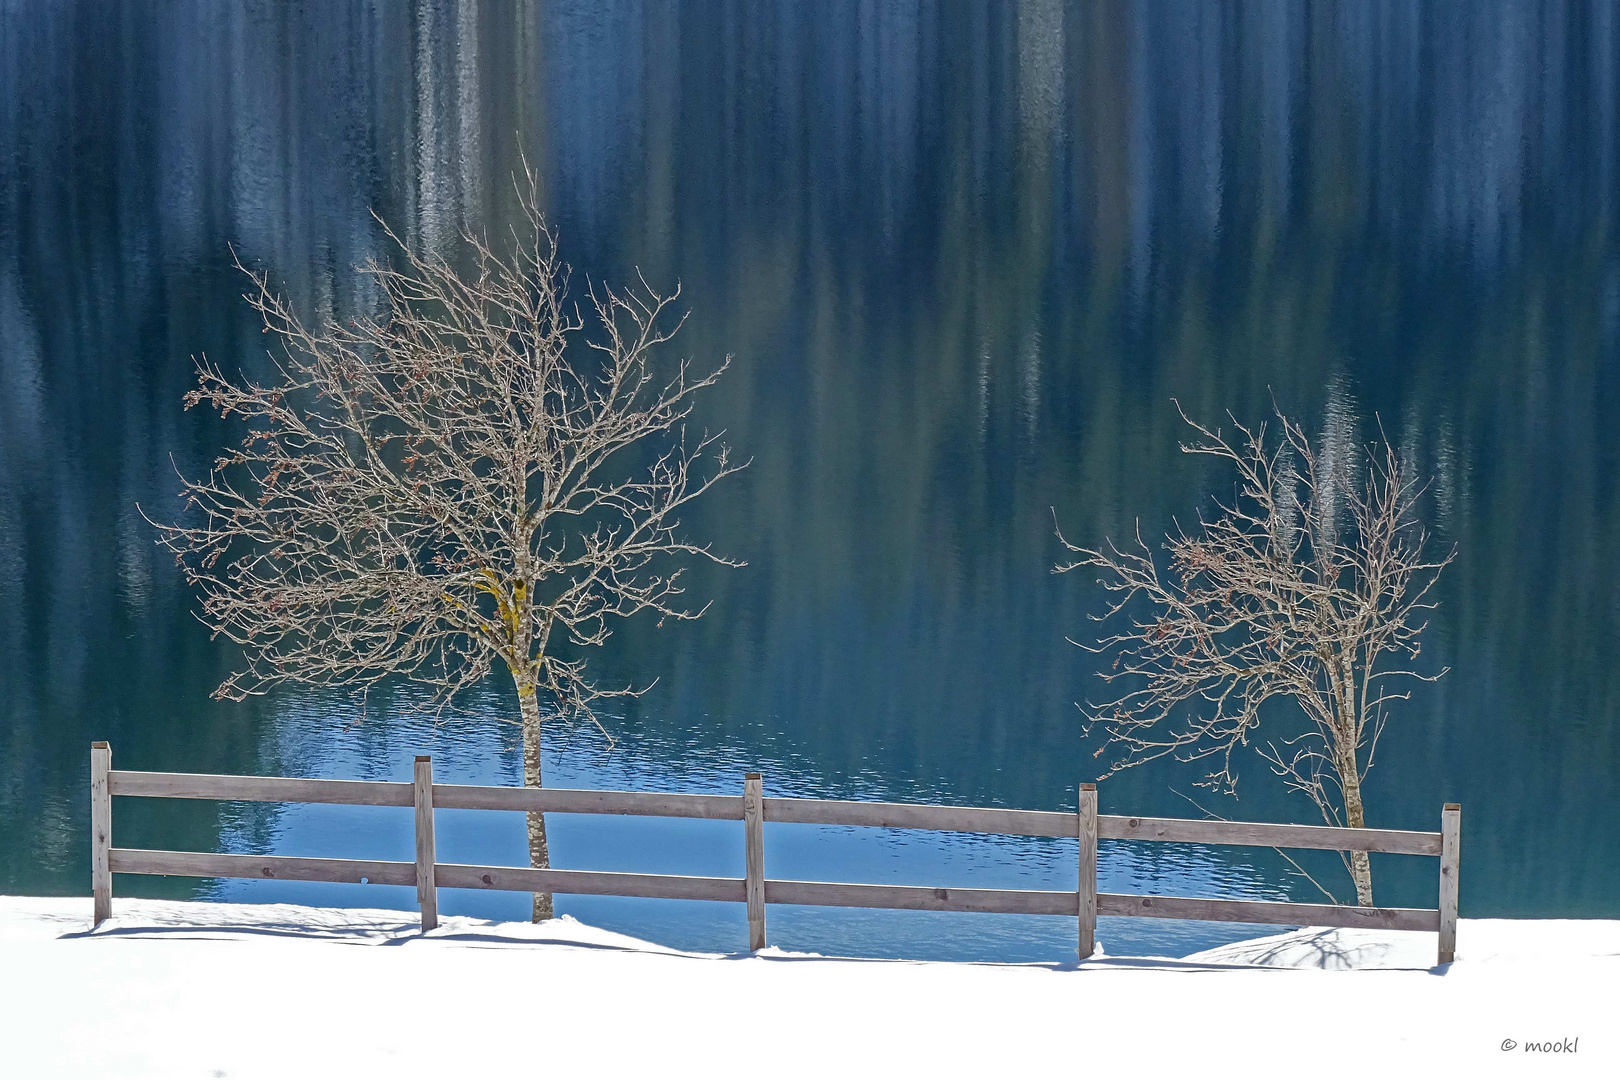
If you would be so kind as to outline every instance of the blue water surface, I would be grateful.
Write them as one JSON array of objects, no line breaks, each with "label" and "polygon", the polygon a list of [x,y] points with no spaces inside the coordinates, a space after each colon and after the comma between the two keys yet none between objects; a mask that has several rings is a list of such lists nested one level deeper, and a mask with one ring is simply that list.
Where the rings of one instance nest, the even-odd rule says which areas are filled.
[{"label": "blue water surface", "polygon": [[[1418,666],[1441,679],[1394,706],[1366,792],[1370,825],[1434,830],[1444,801],[1463,803],[1463,915],[1620,917],[1620,16],[1607,0],[1362,3],[665,3],[66,3],[0,8],[0,891],[88,893],[88,743],[107,738],[123,768],[405,779],[418,752],[455,781],[518,782],[511,690],[493,681],[436,726],[400,687],[359,702],[291,687],[242,705],[209,699],[238,656],[194,619],[195,600],[141,515],[176,516],[177,469],[193,476],[242,433],[233,422],[180,406],[199,356],[255,377],[269,365],[231,253],[266,271],[311,318],[371,311],[352,268],[390,250],[373,210],[416,247],[454,255],[460,229],[501,236],[515,214],[512,173],[529,160],[577,280],[679,282],[691,316],[676,343],[700,364],[735,358],[693,417],[754,463],[694,506],[683,527],[748,565],[694,570],[688,595],[711,607],[695,624],[632,620],[589,659],[603,685],[651,688],[601,715],[615,746],[592,728],[547,730],[547,780],[558,784],[733,793],[756,767],[772,793],[1064,810],[1105,767],[1074,703],[1099,693],[1099,660],[1069,642],[1092,640],[1102,596],[1085,574],[1054,575],[1057,527],[1084,544],[1190,523],[1232,479],[1181,452],[1178,406],[1211,423],[1285,408],[1335,453],[1383,433],[1428,484],[1420,508],[1438,552],[1453,548]],[[1075,847],[1064,842],[769,825],[766,856],[773,877],[1063,888],[1075,882]],[[117,842],[179,849],[408,857],[405,811],[120,800]],[[787,948],[869,955],[1066,960],[1074,948],[1069,919],[771,908],[771,939]],[[739,825],[558,817],[551,824],[557,866],[736,874],[742,862]],[[1323,894],[1272,851],[1104,845],[1105,890],[1318,900]],[[1202,792],[1198,767],[1166,760],[1102,782],[1103,812],[1245,818],[1311,822],[1316,812],[1247,755],[1236,799]],[[746,940],[739,905],[563,898],[563,912],[669,944],[729,952]],[[119,878],[119,893],[413,906],[404,888]],[[518,817],[446,812],[438,829],[446,859],[523,862]],[[1100,931],[1106,949],[1183,954],[1252,929],[1112,919]],[[1379,856],[1373,864],[1381,904],[1433,905],[1434,860]],[[523,896],[446,892],[446,911],[521,919]],[[1350,890],[1334,855],[1299,862],[1341,899]]]}]

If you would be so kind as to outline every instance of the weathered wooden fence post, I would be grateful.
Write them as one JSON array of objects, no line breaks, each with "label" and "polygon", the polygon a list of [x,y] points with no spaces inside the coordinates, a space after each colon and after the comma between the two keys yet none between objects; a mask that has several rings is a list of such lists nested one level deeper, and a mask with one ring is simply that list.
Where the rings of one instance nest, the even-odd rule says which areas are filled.
[{"label": "weathered wooden fence post", "polygon": [[746,773],[744,798],[746,910],[749,932],[749,950],[756,951],[766,947],[766,935],[763,839],[763,808],[762,775],[758,772]]},{"label": "weathered wooden fence post", "polygon": [[1078,901],[1078,958],[1083,961],[1094,954],[1097,907],[1097,875],[1098,807],[1096,784],[1083,782],[1079,787],[1078,808],[1079,864]]},{"label": "weathered wooden fence post", "polygon": [[425,932],[434,929],[438,922],[435,873],[436,850],[434,824],[432,764],[430,756],[417,756],[414,763],[415,851],[415,874],[421,917],[421,930]]},{"label": "weathered wooden fence post", "polygon": [[112,880],[110,868],[111,806],[109,775],[111,768],[111,750],[108,742],[93,742],[91,748],[91,824],[92,860],[93,927],[111,917]]},{"label": "weathered wooden fence post", "polygon": [[1458,911],[1458,894],[1460,863],[1460,804],[1448,803],[1443,806],[1441,829],[1441,847],[1438,907],[1439,911],[1438,964],[1452,963],[1455,958]]}]

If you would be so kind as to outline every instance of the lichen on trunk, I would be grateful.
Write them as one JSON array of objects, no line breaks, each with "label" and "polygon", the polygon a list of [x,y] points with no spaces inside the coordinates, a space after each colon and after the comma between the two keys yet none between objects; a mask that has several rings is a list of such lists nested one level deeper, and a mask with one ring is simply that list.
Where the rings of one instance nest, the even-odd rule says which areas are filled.
[{"label": "lichen on trunk", "polygon": [[[524,786],[537,789],[544,786],[541,759],[541,718],[534,683],[519,680],[517,686],[520,705],[523,747]],[[540,811],[531,811],[526,814],[530,867],[537,869],[549,869],[549,854],[544,813]],[[532,921],[540,922],[554,917],[553,897],[548,891],[533,894]]]},{"label": "lichen on trunk", "polygon": [[[1353,654],[1346,651],[1339,654],[1327,668],[1330,675],[1331,700],[1335,706],[1335,715],[1325,718],[1321,726],[1332,731],[1337,756],[1336,771],[1343,798],[1344,822],[1350,828],[1366,828],[1365,812],[1361,789],[1363,769],[1360,761],[1363,737],[1366,730],[1366,690],[1357,686]],[[1358,906],[1374,907],[1369,853],[1365,851],[1348,852],[1347,864],[1356,892]],[[1328,808],[1319,800],[1326,814]]]},{"label": "lichen on trunk", "polygon": [[[1360,775],[1353,752],[1347,764],[1341,765],[1340,774],[1345,806],[1345,823],[1352,828],[1365,828],[1365,814],[1360,785]],[[1358,906],[1366,907],[1374,906],[1369,852],[1364,851],[1349,852],[1349,868],[1356,890]]]}]

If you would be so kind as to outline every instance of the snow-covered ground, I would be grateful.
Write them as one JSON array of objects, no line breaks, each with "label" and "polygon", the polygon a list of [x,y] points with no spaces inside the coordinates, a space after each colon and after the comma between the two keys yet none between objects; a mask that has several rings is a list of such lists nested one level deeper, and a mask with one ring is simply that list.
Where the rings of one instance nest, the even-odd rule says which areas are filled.
[{"label": "snow-covered ground", "polygon": [[88,898],[0,898],[0,1075],[7,1078],[434,1077],[759,1076],[1342,1076],[1620,1075],[1620,921],[1462,920],[1457,963],[1434,969],[1431,934],[1303,930],[1176,959],[1103,957],[1078,966],[959,964],[837,959],[769,950],[752,957],[679,952],[562,918],[539,926],[455,918],[423,936],[407,912],[117,899],[114,919],[90,933]]}]

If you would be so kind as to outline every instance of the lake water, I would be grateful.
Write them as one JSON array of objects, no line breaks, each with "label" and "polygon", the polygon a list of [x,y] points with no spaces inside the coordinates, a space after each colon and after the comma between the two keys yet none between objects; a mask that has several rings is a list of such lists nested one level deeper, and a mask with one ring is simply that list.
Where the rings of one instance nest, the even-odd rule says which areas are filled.
[{"label": "lake water", "polygon": [[[445,251],[463,226],[495,232],[510,220],[520,151],[541,171],[547,209],[579,274],[683,284],[686,354],[737,359],[699,411],[755,462],[688,520],[748,567],[695,578],[709,615],[680,627],[630,623],[592,661],[602,681],[658,685],[607,720],[616,748],[589,730],[551,732],[547,782],[733,793],[756,767],[770,792],[1057,809],[1100,770],[1073,703],[1096,692],[1095,660],[1077,648],[1099,596],[1082,574],[1054,577],[1054,520],[1085,542],[1187,519],[1228,479],[1180,455],[1176,398],[1198,417],[1263,419],[1272,398],[1315,430],[1385,432],[1432,482],[1423,509],[1440,545],[1456,545],[1422,659],[1451,672],[1396,709],[1368,787],[1370,825],[1436,829],[1442,801],[1464,804],[1463,915],[1620,916],[1620,15],[1611,3],[1108,4],[698,3],[113,5],[96,0],[0,14],[0,892],[88,893],[88,742],[108,738],[121,767],[401,779],[424,751],[451,780],[514,783],[521,774],[503,686],[437,727],[392,696],[368,704],[292,690],[243,706],[208,699],[233,657],[192,618],[193,600],[136,510],[174,514],[175,468],[194,469],[235,433],[229,424],[180,406],[197,354],[252,371],[264,349],[229,253],[268,268],[305,312],[343,314],[365,303],[350,267],[386,250],[372,208],[416,244]],[[766,847],[771,875],[958,885],[1073,886],[1073,843],[771,826]],[[116,841],[133,846],[407,858],[408,813],[120,800]],[[1072,958],[1071,920],[771,908],[773,942],[822,952],[1009,959]],[[557,866],[739,874],[740,825],[553,818]],[[1108,890],[1320,899],[1270,851],[1104,845],[1100,879]],[[1312,821],[1316,811],[1247,760],[1237,801],[1204,797],[1189,766],[1157,764],[1106,781],[1103,812],[1199,816],[1184,794],[1231,818]],[[674,945],[733,950],[746,942],[740,906],[562,897],[561,911]],[[413,907],[407,888],[119,878],[118,892]],[[522,862],[516,816],[443,814],[441,858]],[[1253,930],[1105,919],[1105,948],[1185,953]],[[1433,905],[1434,860],[1376,857],[1380,903]],[[445,893],[444,911],[522,918],[524,896]],[[1333,856],[1304,865],[1350,893]]]}]

